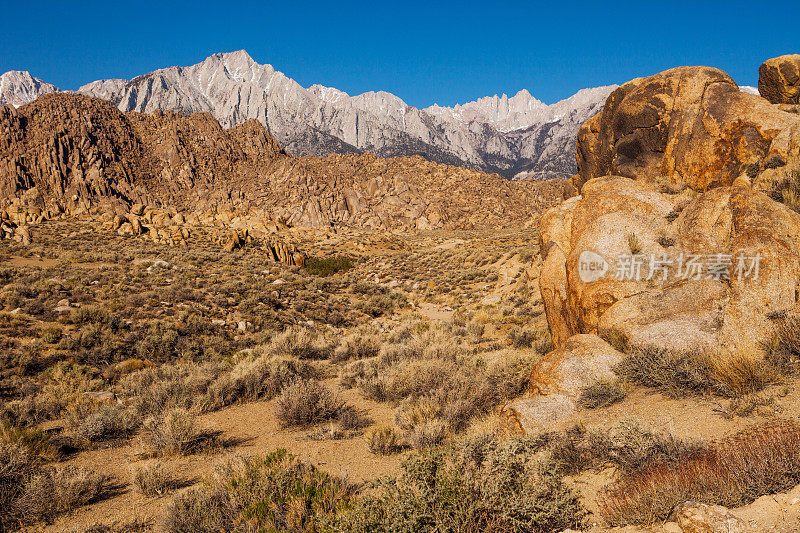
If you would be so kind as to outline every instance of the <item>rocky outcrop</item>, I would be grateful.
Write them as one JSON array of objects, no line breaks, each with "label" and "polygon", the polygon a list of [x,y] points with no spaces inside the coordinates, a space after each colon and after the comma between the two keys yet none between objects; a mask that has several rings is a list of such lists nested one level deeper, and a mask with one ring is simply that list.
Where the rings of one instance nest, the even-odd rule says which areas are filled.
[{"label": "rocky outcrop", "polygon": [[650,182],[678,191],[689,188],[700,192],[716,186],[729,186],[741,175],[753,177],[762,173],[773,174],[791,160],[797,160],[800,152],[800,121],[796,115],[785,112],[761,97],[740,91],[734,81],[723,71],[708,67],[679,67],[645,78],[639,78],[625,84],[610,95],[602,112],[584,124],[578,134],[577,162],[580,171],[572,181],[577,190],[590,179],[607,175],[617,175]]},{"label": "rocky outcrop", "polygon": [[[316,228],[345,227],[415,229],[523,224],[560,195],[559,183],[510,182],[495,175],[428,162],[420,157],[382,159],[372,155],[360,155],[296,158],[286,153],[259,121],[251,120],[226,130],[208,113],[195,113],[189,118],[173,112],[123,113],[104,100],[56,92],[17,109],[7,106],[0,108],[0,206],[20,225],[64,214],[78,216],[105,212],[119,215],[115,229],[136,235],[150,227],[167,228],[184,225],[190,218],[195,224],[220,225],[269,232],[283,224]],[[159,231],[151,232],[152,239],[176,239]]]},{"label": "rocky outcrop", "polygon": [[743,533],[750,529],[747,524],[724,507],[717,505],[710,505],[691,501],[687,501],[677,506],[673,514],[675,521],[683,533]]},{"label": "rocky outcrop", "polygon": [[770,59],[764,62],[759,69],[759,75],[758,88],[761,95],[773,104],[800,104],[800,54],[793,54]]},{"label": "rocky outcrop", "polygon": [[529,395],[511,402],[502,408],[502,414],[526,434],[531,435],[552,430],[554,424],[572,415],[576,408],[578,398],[585,388],[599,381],[610,381],[617,378],[613,370],[622,360],[624,355],[594,334],[579,334],[572,336],[535,365],[531,374]]},{"label": "rocky outcrop", "polygon": [[[262,123],[291,154],[306,155],[370,153],[384,157],[421,155],[431,161],[499,173],[506,177],[566,178],[575,173],[574,151],[575,134],[581,123],[598,111],[613,87],[586,89],[569,98],[547,106],[523,90],[513,97],[493,96],[450,108],[437,106],[421,109],[410,106],[397,96],[381,91],[352,96],[333,88],[316,85],[305,88],[269,65],[257,64],[244,50],[214,55],[193,66],[164,68],[129,80],[99,80],[82,86],[77,92],[110,100],[122,111],[152,112],[158,109],[174,111],[187,116],[197,112],[209,112],[227,129],[254,118]],[[19,106],[41,95],[58,89],[33,78],[28,73],[10,72],[0,79],[0,102]]]},{"label": "rocky outcrop", "polygon": [[540,234],[543,261],[540,285],[555,346],[564,348],[575,334],[593,334],[633,348],[654,347],[672,350],[694,350],[759,357],[761,345],[772,329],[771,316],[796,309],[800,295],[800,215],[766,193],[800,163],[800,118],[758,96],[742,93],[725,72],[705,67],[682,67],[630,82],[612,93],[603,111],[581,128],[578,143],[579,174],[571,180],[572,198],[543,215]]}]

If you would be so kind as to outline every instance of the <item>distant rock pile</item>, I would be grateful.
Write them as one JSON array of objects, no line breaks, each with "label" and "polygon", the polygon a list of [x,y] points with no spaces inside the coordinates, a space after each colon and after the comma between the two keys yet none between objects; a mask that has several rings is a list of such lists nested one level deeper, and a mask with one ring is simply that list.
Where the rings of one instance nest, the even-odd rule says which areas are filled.
[{"label": "distant rock pile", "polygon": [[106,101],[73,94],[49,94],[19,108],[0,106],[0,206],[16,224],[29,224],[59,216],[112,216],[113,229],[127,235],[150,234],[155,241],[186,241],[184,228],[199,225],[226,227],[269,233],[287,225],[315,228],[343,227],[423,230],[441,227],[464,228],[523,224],[562,195],[559,182],[510,182],[494,175],[432,163],[420,157],[382,159],[372,155],[295,158],[287,154],[256,119],[226,130],[210,115],[202,112],[186,117],[172,112],[122,113]]}]

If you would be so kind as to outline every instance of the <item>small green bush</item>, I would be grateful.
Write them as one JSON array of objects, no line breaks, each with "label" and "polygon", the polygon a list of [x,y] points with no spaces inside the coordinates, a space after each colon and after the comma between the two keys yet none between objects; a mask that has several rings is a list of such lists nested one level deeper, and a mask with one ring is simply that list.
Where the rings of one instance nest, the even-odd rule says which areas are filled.
[{"label": "small green bush", "polygon": [[307,258],[305,263],[304,268],[309,274],[326,277],[330,275],[348,271],[354,267],[354,262],[352,258],[344,255],[338,255],[334,256],[321,258],[313,257]]}]

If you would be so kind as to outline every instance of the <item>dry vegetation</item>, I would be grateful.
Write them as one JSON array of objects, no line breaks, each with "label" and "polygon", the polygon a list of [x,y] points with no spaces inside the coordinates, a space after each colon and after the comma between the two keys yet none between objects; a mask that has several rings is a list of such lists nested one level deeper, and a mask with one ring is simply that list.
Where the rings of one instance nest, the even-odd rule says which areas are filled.
[{"label": "dry vegetation", "polygon": [[[685,499],[736,506],[800,482],[796,458],[798,429],[790,423],[761,425],[737,437],[716,442],[689,442],[627,422],[593,431],[580,426],[534,439],[519,439],[495,416],[501,405],[527,391],[531,368],[552,346],[537,287],[535,230],[500,236],[468,232],[400,237],[375,233],[307,241],[316,252],[304,269],[270,262],[257,246],[223,253],[209,231],[194,235],[189,248],[174,248],[105,233],[78,222],[56,221],[37,226],[31,247],[0,240],[0,393],[2,416],[0,431],[0,531],[54,521],[88,503],[112,499],[129,488],[141,497],[168,506],[148,519],[82,527],[90,531],[233,531],[248,530],[331,531],[553,531],[583,525],[587,511],[564,477],[614,467],[617,480],[601,494],[601,514],[611,524],[654,523]],[[723,366],[707,354],[632,350],[610,334],[608,340],[628,353],[615,381],[600,382],[584,390],[578,402],[586,411],[613,408],[642,386],[674,398],[713,397],[723,418],[776,415],[780,410],[771,384],[787,382],[796,372],[800,353],[797,318],[775,316],[776,334],[765,347],[766,364],[752,364],[753,357],[730,358]],[[204,417],[254,403],[292,439],[336,441],[344,446],[363,446],[368,456],[401,462],[396,476],[364,484],[339,477],[283,452],[244,455],[226,436],[205,426]],[[122,477],[79,466],[82,453],[128,446],[135,459]],[[172,462],[199,454],[217,469],[192,479],[179,475]],[[390,416],[377,416],[352,399],[387,408]],[[222,450],[238,452],[219,462]]]},{"label": "dry vegetation", "polygon": [[[406,238],[376,233],[320,240],[312,235],[306,242],[314,251],[303,269],[272,262],[257,244],[230,253],[220,249],[214,228],[193,232],[188,247],[174,247],[121,236],[79,221],[56,220],[35,227],[31,246],[0,241],[0,409],[3,422],[3,453],[8,456],[9,469],[2,474],[3,529],[51,520],[88,502],[112,497],[128,483],[147,498],[167,495],[182,484],[164,461],[192,454],[214,455],[229,445],[222,436],[205,428],[197,416],[248,402],[272,400],[272,416],[287,428],[303,428],[311,439],[359,439],[375,454],[390,456],[407,449],[432,450],[463,435],[471,425],[526,389],[530,368],[551,345],[535,280],[524,271],[536,261],[535,230],[499,237],[467,232]],[[61,462],[96,448],[129,446],[146,462],[133,465],[127,480],[61,466]],[[340,399],[347,388],[394,410],[393,424],[377,426],[370,414]],[[312,518],[269,516],[262,524],[304,524]],[[417,310],[419,305],[431,305],[446,318],[432,321]],[[505,297],[485,303],[485,295],[504,283]],[[504,273],[498,265],[513,257],[516,268]],[[97,530],[125,528],[126,524],[97,525]],[[189,498],[175,503],[193,509]],[[221,485],[204,494],[220,495]]]}]

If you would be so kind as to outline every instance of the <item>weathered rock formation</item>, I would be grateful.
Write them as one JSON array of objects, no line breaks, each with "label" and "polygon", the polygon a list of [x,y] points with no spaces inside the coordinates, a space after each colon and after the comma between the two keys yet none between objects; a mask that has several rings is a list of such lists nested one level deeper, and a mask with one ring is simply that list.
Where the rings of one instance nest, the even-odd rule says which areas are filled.
[{"label": "weathered rock formation", "polygon": [[765,171],[774,171],[792,160],[797,160],[800,153],[800,123],[797,116],[783,111],[763,98],[740,91],[735,82],[723,71],[708,67],[679,67],[645,78],[634,79],[610,94],[603,112],[586,122],[579,130],[577,151],[578,173],[571,181],[577,191],[591,178],[609,175],[617,175],[669,186],[673,190],[678,191],[688,187],[696,191],[703,191],[716,186],[729,186],[740,175],[755,176]]},{"label": "weathered rock formation", "polygon": [[770,59],[766,61],[760,66],[758,86],[760,94],[774,104],[800,104],[800,54],[793,54]]},{"label": "weathered rock formation", "polygon": [[319,228],[335,226],[414,229],[522,224],[561,194],[558,183],[509,182],[495,175],[432,163],[420,157],[383,159],[370,155],[295,158],[287,154],[260,123],[254,119],[226,130],[207,112],[186,117],[173,112],[123,113],[106,101],[73,94],[48,94],[18,109],[0,106],[0,207],[22,224],[66,214],[75,215],[109,212],[121,216],[115,229],[138,234],[143,226],[167,227],[189,223],[266,230],[283,222],[292,225]]},{"label": "weathered rock formation", "polygon": [[771,316],[796,309],[800,295],[800,215],[768,195],[774,185],[800,164],[800,117],[784,111],[759,96],[743,93],[723,71],[705,67],[681,67],[629,82],[612,93],[603,111],[580,129],[577,154],[580,173],[571,180],[576,195],[543,216],[540,235],[543,263],[540,285],[555,345],[564,347],[572,335],[590,333],[623,341],[633,348],[651,346],[675,350],[702,350],[758,356],[759,348],[771,330]]}]

